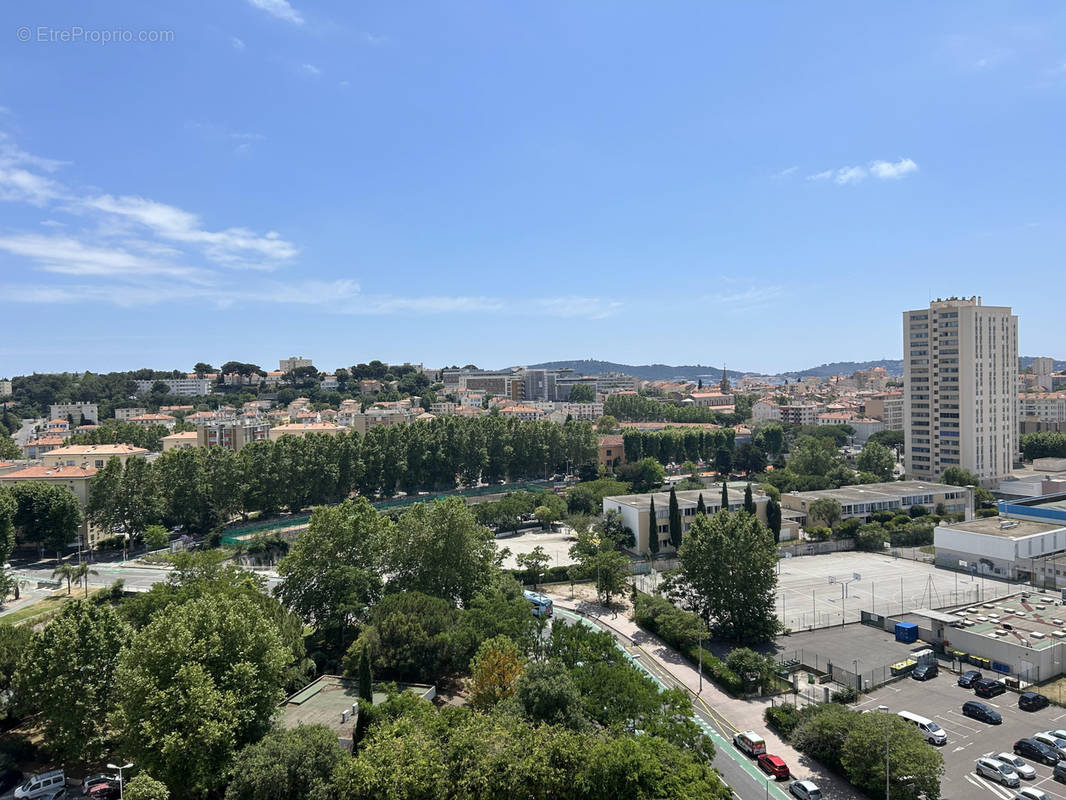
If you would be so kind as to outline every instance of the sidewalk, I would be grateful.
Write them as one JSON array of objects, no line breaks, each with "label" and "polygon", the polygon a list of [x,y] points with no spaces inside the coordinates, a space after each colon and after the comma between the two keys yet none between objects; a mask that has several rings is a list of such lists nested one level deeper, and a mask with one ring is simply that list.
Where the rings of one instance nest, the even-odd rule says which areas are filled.
[{"label": "sidewalk", "polygon": [[[771,698],[746,700],[732,697],[721,690],[705,676],[701,693],[697,695],[700,683],[698,670],[678,653],[657,637],[643,630],[630,618],[628,610],[615,612],[596,604],[547,591],[559,608],[581,612],[596,619],[601,619],[604,625],[617,631],[627,637],[660,667],[685,686],[693,697],[694,702],[718,720],[729,736],[736,731],[755,730],[767,741],[767,751],[783,758],[796,778],[812,780],[818,784],[826,798],[859,798],[863,796],[851,785],[792,747],[767,728],[763,716],[765,709],[771,706]],[[779,704],[788,697],[778,699]]]}]

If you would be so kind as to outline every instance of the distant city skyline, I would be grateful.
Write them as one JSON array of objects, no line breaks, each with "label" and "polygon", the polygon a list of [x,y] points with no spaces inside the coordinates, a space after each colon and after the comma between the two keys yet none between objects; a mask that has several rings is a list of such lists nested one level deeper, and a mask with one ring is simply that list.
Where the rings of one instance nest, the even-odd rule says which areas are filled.
[{"label": "distant city skyline", "polygon": [[[593,355],[620,362],[728,363],[765,373],[799,370],[825,362],[901,357],[899,309],[921,307],[937,297],[978,295],[1019,315],[1020,352],[1064,357],[1059,291],[1066,234],[1060,133],[1066,121],[1066,7],[960,2],[874,7],[840,4],[817,15],[802,5],[740,4],[495,3],[483,0],[426,7],[290,0],[164,5],[117,0],[102,6],[59,0],[44,5],[0,8],[0,27],[13,38],[0,52],[0,147],[0,315],[11,334],[0,348],[0,375],[36,371],[130,369],[224,358],[259,362],[302,351],[329,366],[373,358],[500,366]],[[68,42],[48,34],[70,29],[167,33],[141,42]]]}]

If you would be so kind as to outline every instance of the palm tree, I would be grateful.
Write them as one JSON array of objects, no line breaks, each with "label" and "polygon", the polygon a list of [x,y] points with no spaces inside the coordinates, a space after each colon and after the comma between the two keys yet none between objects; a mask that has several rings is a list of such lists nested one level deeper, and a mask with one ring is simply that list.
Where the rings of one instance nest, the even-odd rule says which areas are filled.
[{"label": "palm tree", "polygon": [[71,593],[71,583],[75,576],[76,568],[70,564],[66,563],[60,563],[52,573],[53,578],[59,576],[60,580],[66,580],[68,592],[68,597]]},{"label": "palm tree", "polygon": [[89,575],[98,575],[98,572],[90,567],[88,563],[81,563],[72,570],[71,576],[75,582],[82,581],[86,598],[88,595],[88,591],[87,587]]}]

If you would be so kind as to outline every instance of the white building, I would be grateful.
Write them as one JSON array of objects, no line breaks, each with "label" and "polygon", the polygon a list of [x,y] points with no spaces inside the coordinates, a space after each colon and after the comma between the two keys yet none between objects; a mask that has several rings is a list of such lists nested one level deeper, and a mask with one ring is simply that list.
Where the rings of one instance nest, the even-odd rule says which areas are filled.
[{"label": "white building", "polygon": [[313,366],[312,359],[306,359],[302,357],[291,357],[279,360],[279,371],[283,373],[287,373],[301,367],[308,367]]},{"label": "white building", "polygon": [[1019,412],[1022,417],[1035,419],[1046,422],[1066,422],[1066,392],[1043,392],[1041,393],[1023,393],[1019,395]]},{"label": "white building", "polygon": [[211,393],[215,382],[213,378],[205,377],[197,377],[194,373],[184,377],[176,378],[164,378],[156,380],[134,380],[138,393],[149,393],[156,382],[164,383],[168,388],[168,393],[172,395],[193,397],[207,395]]},{"label": "white building", "polygon": [[135,408],[115,408],[114,413],[115,419],[119,421],[127,421],[131,418],[147,414],[148,412],[146,408],[142,407],[137,407]]},{"label": "white building", "polygon": [[928,308],[903,312],[906,473],[920,480],[937,480],[945,468],[958,465],[979,475],[983,485],[993,486],[1010,474],[1018,444],[1018,411],[1017,378],[1018,351],[1017,320],[1009,307],[983,306],[979,297],[934,300]]},{"label": "white building", "polygon": [[762,398],[753,403],[752,408],[753,422],[768,421],[781,421],[780,407],[770,399]]},{"label": "white building", "polygon": [[10,396],[12,393],[12,381],[9,379],[0,379],[0,397]]},{"label": "white building", "polygon": [[50,419],[62,419],[73,418],[74,425],[79,425],[88,422],[99,424],[98,405],[90,403],[68,403],[66,404],[51,404],[50,409]]}]

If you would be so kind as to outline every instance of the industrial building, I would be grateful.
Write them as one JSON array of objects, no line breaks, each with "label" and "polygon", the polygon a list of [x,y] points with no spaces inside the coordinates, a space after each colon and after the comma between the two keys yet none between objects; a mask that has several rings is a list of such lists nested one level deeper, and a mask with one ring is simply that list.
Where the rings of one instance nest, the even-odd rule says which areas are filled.
[{"label": "industrial building", "polygon": [[913,506],[922,506],[930,513],[962,513],[970,517],[973,511],[973,492],[970,488],[937,483],[910,480],[845,486],[835,489],[788,493],[782,494],[781,499],[782,508],[803,516],[803,524],[812,527],[826,525],[823,519],[806,519],[810,502],[825,498],[840,502],[843,520],[856,518],[868,523],[875,512],[886,511],[907,514]]}]

